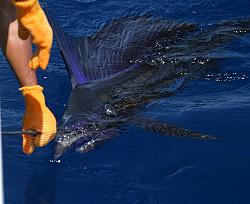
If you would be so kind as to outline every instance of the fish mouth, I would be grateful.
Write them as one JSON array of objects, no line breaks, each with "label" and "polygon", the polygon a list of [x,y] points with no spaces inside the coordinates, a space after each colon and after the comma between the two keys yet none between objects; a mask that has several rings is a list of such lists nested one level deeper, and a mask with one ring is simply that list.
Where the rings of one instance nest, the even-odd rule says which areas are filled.
[{"label": "fish mouth", "polygon": [[81,131],[67,132],[63,131],[58,133],[56,140],[57,143],[55,151],[54,158],[55,160],[62,156],[64,153],[70,149],[72,149],[80,153],[86,153],[94,149],[100,144],[114,136],[116,132],[117,133],[118,129],[114,127],[112,128],[102,129],[98,129],[90,131],[85,130]]},{"label": "fish mouth", "polygon": [[87,117],[82,115],[80,116],[74,116],[63,122],[61,126],[60,125],[56,134],[55,140],[57,143],[55,153],[55,159],[61,156],[69,149],[75,149],[79,152],[87,152],[91,150],[99,142],[104,140],[109,137],[109,131],[114,128],[115,124],[114,121],[109,121],[102,119],[98,118],[95,116]]},{"label": "fish mouth", "polygon": [[74,148],[76,149],[81,146],[88,143],[94,139],[95,138],[95,134],[90,132],[82,132],[76,131],[74,132],[59,132],[56,137],[57,146],[56,144],[56,146],[54,158],[57,159],[61,156],[68,150]]}]

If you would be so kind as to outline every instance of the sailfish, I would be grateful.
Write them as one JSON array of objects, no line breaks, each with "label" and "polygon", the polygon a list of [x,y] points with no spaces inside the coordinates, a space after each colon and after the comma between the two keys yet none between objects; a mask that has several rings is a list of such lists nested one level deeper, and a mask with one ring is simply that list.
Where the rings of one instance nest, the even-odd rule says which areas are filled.
[{"label": "sailfish", "polygon": [[192,23],[178,23],[157,17],[153,17],[148,15],[123,17],[112,21],[91,36],[75,37],[64,32],[54,21],[47,9],[47,14],[52,27],[58,48],[65,63],[72,86],[72,91],[58,131],[56,137],[57,142],[55,156],[57,158],[70,148],[74,148],[79,152],[88,152],[101,143],[117,135],[124,124],[131,123],[138,125],[138,127],[165,135],[197,138],[202,139],[215,139],[214,136],[194,131],[144,116],[138,110],[146,104],[158,99],[172,96],[184,86],[186,81],[196,75],[206,72],[210,63],[219,59],[221,56],[213,51],[242,34],[250,32],[250,21],[246,19],[222,22],[211,26],[206,29],[200,29],[199,25]]}]

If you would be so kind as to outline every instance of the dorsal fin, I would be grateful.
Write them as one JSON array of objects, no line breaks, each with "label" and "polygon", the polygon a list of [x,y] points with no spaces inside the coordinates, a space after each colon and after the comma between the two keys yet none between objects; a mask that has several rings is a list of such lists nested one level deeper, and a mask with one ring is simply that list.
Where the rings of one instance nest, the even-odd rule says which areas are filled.
[{"label": "dorsal fin", "polygon": [[196,26],[193,24],[177,24],[170,21],[159,19],[154,19],[146,16],[132,17],[127,17],[113,21],[109,24],[103,27],[102,29],[92,36],[88,37],[79,37],[79,38],[71,36],[63,31],[54,21],[47,9],[47,14],[50,22],[53,29],[55,38],[64,60],[67,66],[68,72],[70,76],[73,87],[79,84],[83,84],[95,80],[107,79],[120,72],[126,71],[132,67],[136,67],[136,60],[143,56],[143,55],[150,54],[150,47],[155,46],[157,41],[163,38],[170,38],[174,37],[176,33],[182,33],[184,34],[195,30]]},{"label": "dorsal fin", "polygon": [[[67,70],[71,80],[72,84],[73,87],[77,85],[78,84],[83,84],[87,82],[88,80],[85,76],[81,67],[80,62],[80,56],[76,54],[77,50],[78,38],[71,36],[63,31],[54,21],[47,8],[46,7],[46,12],[51,25],[52,26],[55,39],[56,39],[57,45],[60,51],[64,61],[67,67]],[[87,37],[86,40],[87,42]],[[85,53],[87,52],[82,52]]]}]

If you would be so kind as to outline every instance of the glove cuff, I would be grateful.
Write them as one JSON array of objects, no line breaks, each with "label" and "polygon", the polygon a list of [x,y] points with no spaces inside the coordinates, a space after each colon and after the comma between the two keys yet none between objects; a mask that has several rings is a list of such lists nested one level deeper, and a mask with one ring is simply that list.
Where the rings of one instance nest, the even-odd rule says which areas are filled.
[{"label": "glove cuff", "polygon": [[29,8],[33,6],[33,5],[39,1],[36,0],[12,0],[13,4],[18,8],[25,8],[23,9],[28,8]]},{"label": "glove cuff", "polygon": [[43,93],[43,87],[39,86],[40,85],[36,85],[34,86],[26,86],[19,89],[22,93],[25,99],[26,111],[27,112],[33,113],[40,112],[46,107],[44,94]]}]

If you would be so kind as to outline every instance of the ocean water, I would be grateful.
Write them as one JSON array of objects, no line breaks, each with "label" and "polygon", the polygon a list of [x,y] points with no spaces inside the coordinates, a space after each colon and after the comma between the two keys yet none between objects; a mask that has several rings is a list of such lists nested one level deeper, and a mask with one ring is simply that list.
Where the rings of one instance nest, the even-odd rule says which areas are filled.
[{"label": "ocean water", "polygon": [[[59,203],[85,203],[89,204],[96,203],[148,203],[152,204],[159,203],[175,204],[188,203],[250,203],[249,193],[250,171],[250,70],[250,35],[246,34],[223,45],[220,50],[222,54],[215,64],[211,65],[214,70],[201,77],[189,80],[181,90],[171,97],[153,101],[140,109],[143,114],[187,128],[209,134],[216,135],[219,139],[211,141],[206,141],[184,138],[169,137],[147,131],[134,126],[129,126],[116,137],[100,146],[95,150],[86,154],[80,154],[74,151],[69,151],[57,160],[53,160],[55,149],[55,141],[43,148],[37,148],[34,154],[27,156],[21,152],[21,138],[17,136],[3,136],[3,151],[5,198],[6,203],[26,203],[30,204]],[[75,0],[71,1],[61,0],[47,1],[49,9],[53,12],[57,22],[69,33],[76,36],[91,35],[112,20],[126,15],[149,14],[181,22],[196,23],[205,28],[225,20],[233,20],[241,18],[249,18],[250,3],[246,0],[233,1],[229,0],[191,0],[187,1],[133,0],[124,1],[104,0]],[[54,42],[50,64],[46,71],[38,71],[39,82],[44,88],[48,106],[54,111],[58,122],[62,116],[71,90],[71,85],[64,64],[57,47]],[[1,53],[0,58],[1,77],[0,75],[2,129],[11,130],[21,129],[24,106],[23,98],[18,90],[19,85]]]}]

